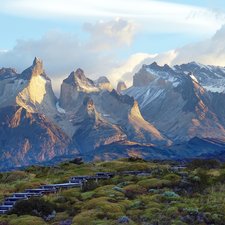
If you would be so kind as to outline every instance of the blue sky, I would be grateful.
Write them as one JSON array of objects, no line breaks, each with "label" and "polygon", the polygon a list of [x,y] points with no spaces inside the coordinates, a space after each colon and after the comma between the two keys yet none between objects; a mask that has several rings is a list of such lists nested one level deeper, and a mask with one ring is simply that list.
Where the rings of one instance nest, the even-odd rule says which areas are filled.
[{"label": "blue sky", "polygon": [[96,79],[100,76],[107,76],[115,88],[117,81],[124,80],[128,85],[132,85],[132,77],[141,67],[143,63],[149,64],[156,60],[161,66],[165,63],[172,65],[195,61],[205,64],[225,66],[225,46],[224,42],[225,34],[225,0],[163,0],[81,0],[38,0],[0,0],[0,27],[1,31],[0,40],[0,67],[12,67],[21,72],[31,64],[35,56],[42,58],[47,75],[52,79],[54,90],[58,92],[62,80],[68,76],[70,72],[80,67],[84,70],[86,75],[92,79]]}]

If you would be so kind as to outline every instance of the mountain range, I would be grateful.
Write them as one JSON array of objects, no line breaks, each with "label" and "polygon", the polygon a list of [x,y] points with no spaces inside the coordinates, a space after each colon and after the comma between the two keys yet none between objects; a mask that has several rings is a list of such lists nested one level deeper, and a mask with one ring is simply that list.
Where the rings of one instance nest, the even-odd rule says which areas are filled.
[{"label": "mountain range", "polygon": [[[35,57],[32,65],[20,74],[13,68],[1,68],[0,73],[0,160],[1,164],[0,169],[23,166],[51,160],[55,157],[65,155],[89,155],[91,159],[98,158],[98,149],[104,149],[107,155],[107,146],[127,146],[123,143],[133,143],[133,145],[141,146],[142,151],[150,151],[153,157],[177,157],[186,155],[175,145],[186,142],[195,137],[199,137],[198,142],[207,138],[215,144],[215,138],[223,140],[225,136],[225,123],[224,119],[225,113],[224,99],[225,81],[225,67],[205,66],[194,62],[172,67],[165,65],[161,67],[155,63],[145,65],[133,76],[133,87],[127,88],[125,82],[118,82],[117,91],[113,89],[109,81],[105,76],[93,81],[86,76],[81,68],[71,72],[61,85],[60,97],[57,99],[52,89],[51,81],[44,71],[42,60]],[[194,147],[188,152],[193,155],[212,153],[212,148],[194,153]],[[146,153],[142,153],[147,157],[152,157]],[[123,150],[119,155],[124,156]],[[115,157],[120,157],[115,153]]]},{"label": "mountain range", "polygon": [[[225,132],[224,127],[225,129],[225,96],[224,92],[225,68],[212,66],[206,66],[193,62],[188,64],[184,64],[180,66],[169,67],[168,65],[160,66],[153,62],[151,65],[143,65],[139,72],[134,75],[133,80],[133,86],[121,92],[122,94],[126,94],[135,98],[139,105],[141,113],[144,119],[153,125],[158,130],[175,144],[179,143],[183,141],[187,141],[196,136],[205,138],[209,137],[224,138]],[[212,92],[215,88],[218,92]]]}]

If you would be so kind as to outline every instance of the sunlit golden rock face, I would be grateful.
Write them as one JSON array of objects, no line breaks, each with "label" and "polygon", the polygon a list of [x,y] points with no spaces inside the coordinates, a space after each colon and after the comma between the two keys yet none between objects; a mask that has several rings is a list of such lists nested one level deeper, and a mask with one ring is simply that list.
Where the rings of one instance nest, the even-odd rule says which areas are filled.
[{"label": "sunlit golden rock face", "polygon": [[112,124],[103,119],[96,110],[92,99],[88,96],[86,96],[83,101],[83,103],[75,114],[76,120],[74,123],[76,130],[73,136],[73,138],[79,145],[84,152],[92,150],[97,147],[101,145],[108,144],[117,141],[122,140],[127,138],[127,136],[122,132],[120,128],[115,125]]},{"label": "sunlit golden rock face", "polygon": [[39,113],[33,113],[28,112],[25,108],[18,106],[8,106],[0,109],[0,160],[1,164],[0,169],[4,167],[11,167],[31,164],[52,159],[55,156],[64,154],[73,153],[77,152],[77,148],[72,144],[72,140],[67,134],[57,127],[43,116]]},{"label": "sunlit golden rock face", "polygon": [[161,136],[160,132],[155,129],[152,125],[144,120],[139,110],[138,105],[134,98],[127,95],[122,95],[113,89],[112,91],[105,90],[101,84],[107,84],[109,83],[107,79],[103,77],[94,82],[86,77],[80,68],[76,72],[72,72],[63,82],[61,86],[61,93],[59,102],[61,107],[65,110],[65,115],[69,116],[70,120],[73,125],[73,131],[72,136],[82,147],[81,148],[85,151],[95,148],[101,144],[107,144],[113,141],[123,140],[126,139],[142,143],[151,142],[159,144],[169,144],[172,142]]},{"label": "sunlit golden rock face", "polygon": [[11,105],[19,105],[25,108],[30,112],[39,112],[47,115],[57,111],[55,106],[56,102],[56,98],[52,90],[51,81],[47,76],[43,68],[43,62],[39,59],[35,57],[32,65],[28,68],[24,70],[21,74],[17,74],[16,70],[10,69],[1,69],[2,77],[2,81],[0,78],[0,107],[3,107]]}]

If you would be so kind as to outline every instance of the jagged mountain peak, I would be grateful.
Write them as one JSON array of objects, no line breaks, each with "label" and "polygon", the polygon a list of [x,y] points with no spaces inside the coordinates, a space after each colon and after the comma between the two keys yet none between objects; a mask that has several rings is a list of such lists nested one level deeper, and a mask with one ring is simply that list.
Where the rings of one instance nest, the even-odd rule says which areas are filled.
[{"label": "jagged mountain peak", "polygon": [[187,75],[191,70],[198,81],[203,87],[209,91],[214,92],[224,92],[225,90],[225,67],[216,66],[208,65],[204,65],[200,63],[196,62],[191,62],[186,64],[176,65],[172,68],[177,72],[183,72]]},{"label": "jagged mountain peak", "polygon": [[63,80],[63,84],[64,83],[74,86],[78,88],[77,90],[79,91],[88,92],[94,91],[98,91],[98,88],[97,88],[92,80],[86,77],[83,70],[79,68],[79,69],[76,70],[76,72],[71,72],[69,76],[65,79]]},{"label": "jagged mountain peak", "polygon": [[92,81],[86,77],[83,70],[79,68],[75,71],[77,72],[72,71],[69,76],[65,79],[64,80],[63,82],[70,84],[77,84],[78,82],[77,80],[83,81],[87,81],[93,84],[93,81]]},{"label": "jagged mountain peak", "polygon": [[39,64],[40,64],[42,68],[43,66],[43,61],[37,57],[35,57],[33,61],[33,66],[35,66]]},{"label": "jagged mountain peak", "polygon": [[107,77],[104,76],[100,76],[97,80],[93,81],[96,83],[110,83]]},{"label": "jagged mountain peak", "polygon": [[0,80],[8,79],[13,78],[17,76],[18,76],[18,72],[14,69],[12,68],[5,68],[3,67],[0,71]]},{"label": "jagged mountain peak", "polygon": [[163,66],[159,66],[155,61],[153,64],[147,65],[144,64],[140,70],[133,77],[133,86],[140,87],[142,87],[152,85],[161,85],[165,86],[168,81],[171,86],[171,84],[175,87],[177,87],[180,83],[182,81],[182,77],[186,75],[183,72],[179,71],[175,71],[170,67],[166,64]]},{"label": "jagged mountain peak", "polygon": [[7,75],[18,74],[18,73],[15,69],[11,68],[7,68],[3,67],[0,71],[0,76],[3,75]]},{"label": "jagged mountain peak", "polygon": [[50,79],[46,74],[43,68],[43,64],[42,60],[36,57],[35,58],[33,61],[33,62],[32,66],[31,66],[23,71],[18,78],[19,79],[27,80],[31,80],[31,78],[40,76],[44,79],[48,81],[50,81]]},{"label": "jagged mountain peak", "polygon": [[154,70],[161,71],[165,71],[172,70],[172,69],[168,64],[164,64],[163,66],[158,65],[157,62],[153,62],[152,64],[148,65],[144,64],[143,67],[146,68],[150,68]]},{"label": "jagged mountain peak", "polygon": [[127,89],[127,87],[124,81],[119,81],[117,85],[117,91],[118,93],[126,89]]},{"label": "jagged mountain peak", "polygon": [[135,103],[136,102],[134,98],[127,95],[123,95],[118,93],[114,88],[110,93],[110,95],[111,95],[119,101],[119,102],[127,104],[133,106]]},{"label": "jagged mountain peak", "polygon": [[101,90],[106,90],[111,91],[112,89],[111,83],[110,82],[107,77],[103,76],[100,77],[96,80],[94,82],[96,86],[97,87]]}]

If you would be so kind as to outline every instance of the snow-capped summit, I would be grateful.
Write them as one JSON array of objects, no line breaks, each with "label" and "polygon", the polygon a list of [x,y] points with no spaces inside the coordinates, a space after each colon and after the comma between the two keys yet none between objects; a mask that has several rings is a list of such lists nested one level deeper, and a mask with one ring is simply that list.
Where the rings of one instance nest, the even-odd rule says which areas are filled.
[{"label": "snow-capped summit", "polygon": [[[207,66],[194,62],[192,62],[187,64],[177,65],[171,68],[168,65],[160,66],[155,62],[150,65],[145,65],[133,76],[133,86],[121,92],[121,93],[134,97],[139,104],[140,110],[145,120],[151,123],[159,130],[166,134],[173,143],[178,143],[189,139],[195,136],[204,137],[225,137],[225,126],[223,118],[225,117],[225,110],[224,106],[225,102],[225,94],[222,92],[225,90],[225,67]],[[221,92],[223,93],[214,93],[216,92]]]},{"label": "snow-capped summit", "polygon": [[209,91],[216,92],[224,92],[225,90],[225,67],[215,66],[204,65],[196,62],[192,62],[190,63],[179,65],[177,65],[173,67],[174,71],[179,72],[189,73],[191,70],[200,84]]}]

